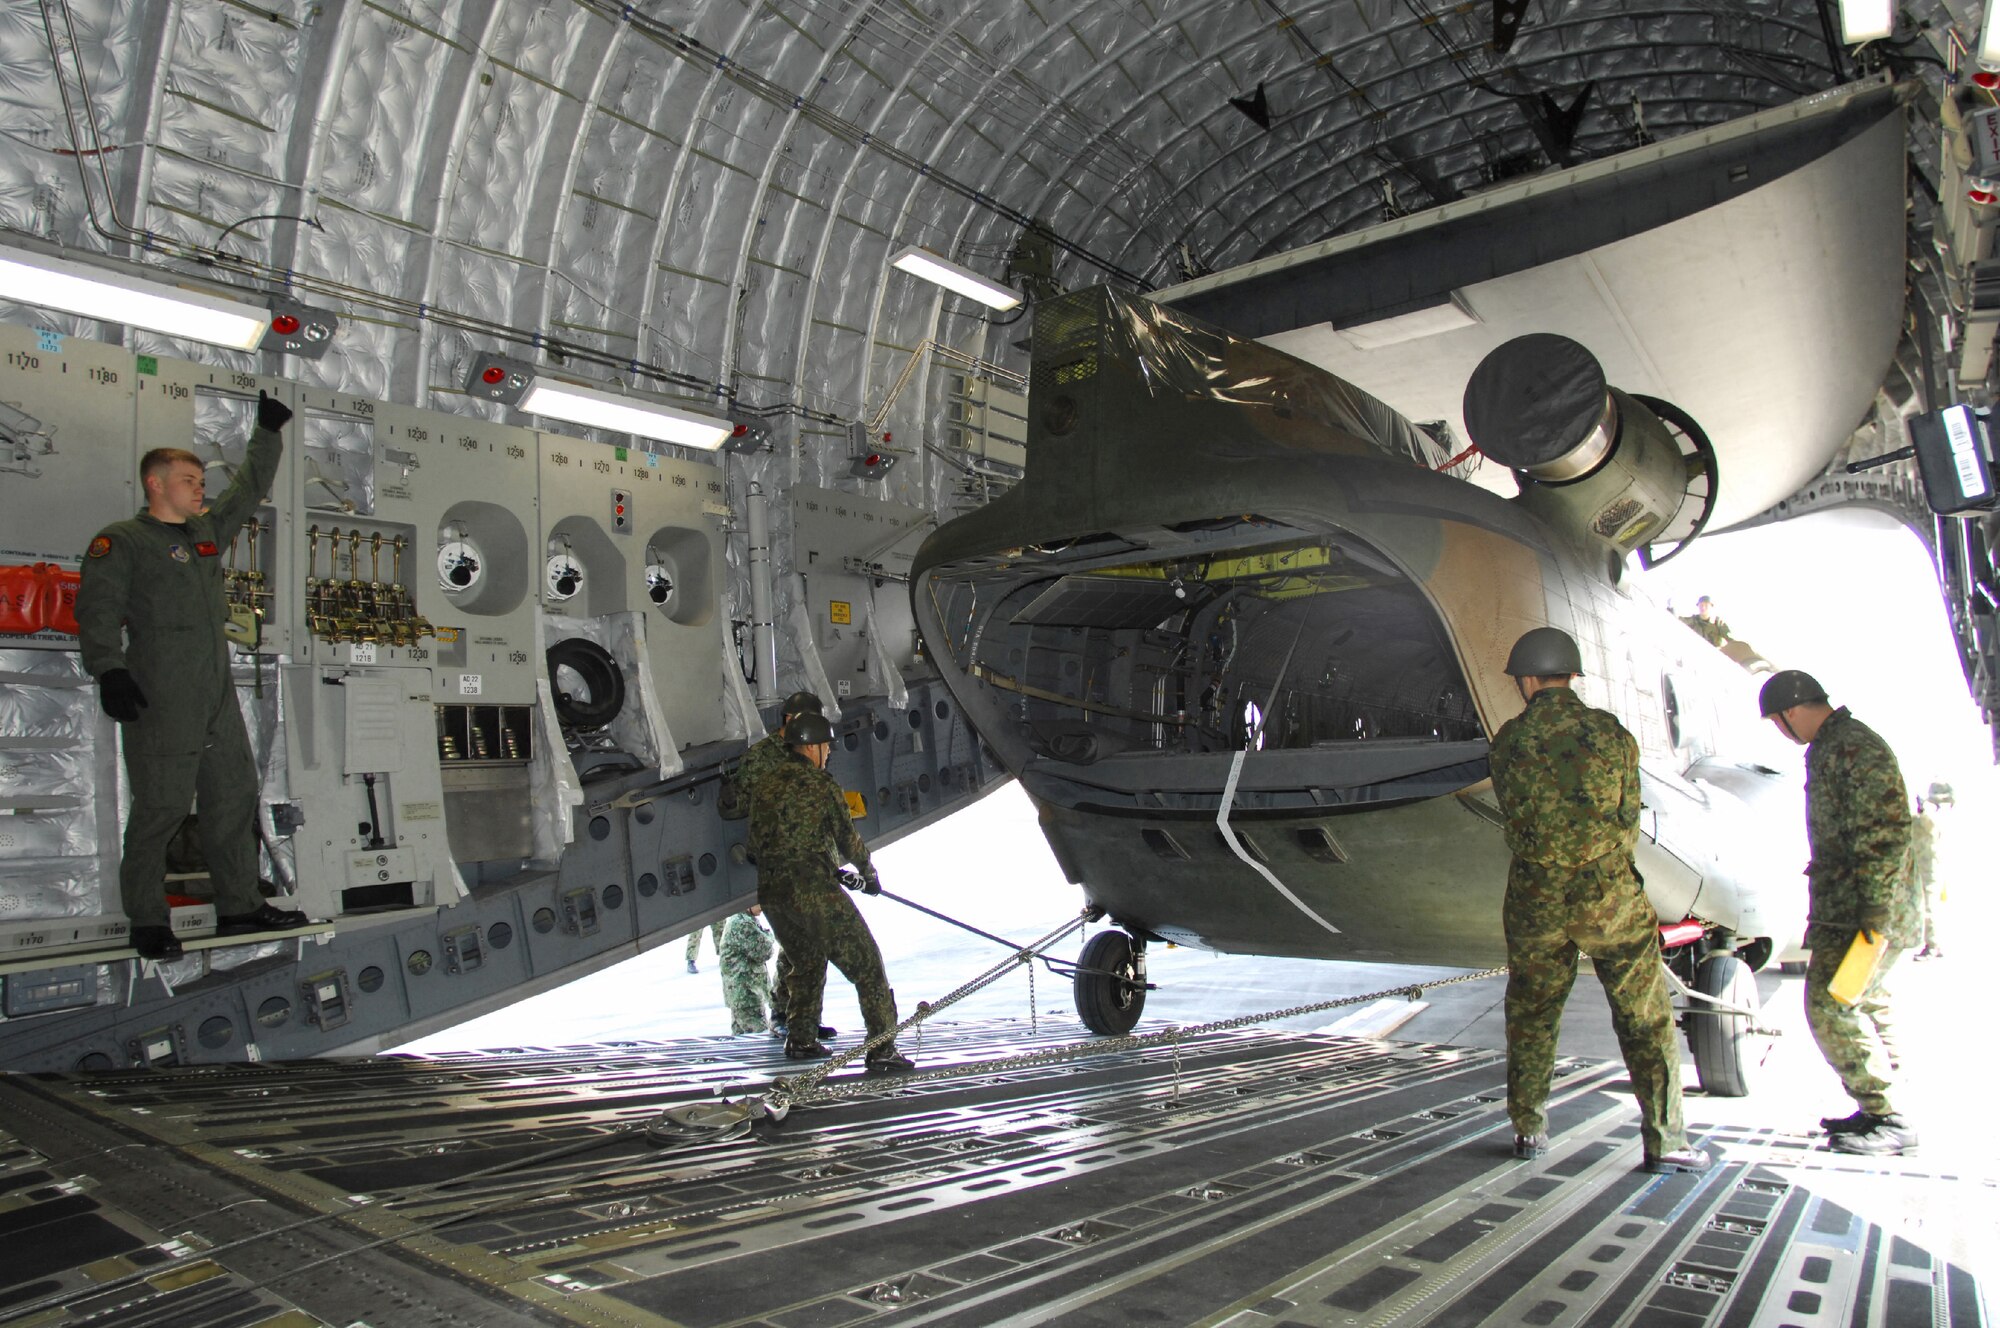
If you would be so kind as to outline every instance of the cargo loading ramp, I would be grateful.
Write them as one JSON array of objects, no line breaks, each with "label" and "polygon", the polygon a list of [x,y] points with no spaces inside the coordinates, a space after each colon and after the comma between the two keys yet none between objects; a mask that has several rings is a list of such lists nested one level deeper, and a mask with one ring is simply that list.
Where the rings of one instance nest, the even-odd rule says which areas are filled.
[{"label": "cargo loading ramp", "polygon": [[943,1322],[1659,1325],[1986,1324],[1977,1251],[1992,1225],[1992,1179],[1934,1161],[1846,1159],[1767,1126],[1713,1123],[1702,1098],[1688,1098],[1691,1130],[1719,1159],[1709,1176],[1650,1177],[1639,1170],[1635,1114],[1617,1067],[1566,1060],[1555,1085],[1553,1151],[1534,1163],[1513,1160],[1497,1052],[1262,1030],[1197,1035],[1143,1053],[1032,1063],[1081,1035],[1075,1025],[1000,1021],[929,1027],[915,1053],[925,1068],[1022,1056],[1018,1068],[905,1086],[698,1139],[659,1129],[665,1108],[713,1102],[792,1069],[767,1038],[715,1038],[442,1057],[12,1078],[0,1083],[9,1143],[0,1158],[1,1315],[44,1324],[392,1323],[797,1325]]}]

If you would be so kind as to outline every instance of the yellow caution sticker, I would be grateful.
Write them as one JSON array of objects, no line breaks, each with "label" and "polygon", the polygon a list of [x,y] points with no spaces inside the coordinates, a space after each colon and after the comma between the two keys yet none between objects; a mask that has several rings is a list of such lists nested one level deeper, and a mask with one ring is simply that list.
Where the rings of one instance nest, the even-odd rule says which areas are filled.
[{"label": "yellow caution sticker", "polygon": [[829,612],[830,621],[835,624],[846,625],[851,624],[851,603],[843,601],[831,601]]},{"label": "yellow caution sticker", "polygon": [[861,819],[868,815],[865,799],[860,792],[853,790],[844,790],[844,795],[851,819]]}]

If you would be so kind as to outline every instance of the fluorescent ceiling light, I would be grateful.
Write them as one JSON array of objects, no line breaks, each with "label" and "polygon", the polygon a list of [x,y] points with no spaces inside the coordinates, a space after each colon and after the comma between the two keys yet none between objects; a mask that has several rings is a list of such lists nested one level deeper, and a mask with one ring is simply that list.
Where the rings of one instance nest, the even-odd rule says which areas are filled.
[{"label": "fluorescent ceiling light", "polygon": [[1024,303],[1022,297],[1008,288],[926,250],[914,247],[903,251],[891,259],[892,266],[1002,311],[1012,309]]},{"label": "fluorescent ceiling light", "polygon": [[1981,26],[1981,34],[1976,58],[1981,67],[2000,68],[2000,0],[1987,0]]},{"label": "fluorescent ceiling light", "polygon": [[1334,329],[1338,335],[1357,349],[1369,351],[1417,340],[1459,329],[1479,325],[1480,319],[1454,297],[1439,304],[1356,326]]},{"label": "fluorescent ceiling light", "polygon": [[1888,37],[1893,30],[1894,12],[1894,0],[1841,0],[1840,11],[1844,40],[1848,45]]},{"label": "fluorescent ceiling light", "polygon": [[518,408],[525,412],[705,450],[715,450],[732,434],[732,422],[649,400],[538,376],[523,396]]},{"label": "fluorescent ceiling light", "polygon": [[270,314],[263,308],[74,261],[11,248],[0,248],[0,292],[8,301],[69,312],[106,322],[143,328],[169,335],[248,351],[258,349],[269,327]]}]

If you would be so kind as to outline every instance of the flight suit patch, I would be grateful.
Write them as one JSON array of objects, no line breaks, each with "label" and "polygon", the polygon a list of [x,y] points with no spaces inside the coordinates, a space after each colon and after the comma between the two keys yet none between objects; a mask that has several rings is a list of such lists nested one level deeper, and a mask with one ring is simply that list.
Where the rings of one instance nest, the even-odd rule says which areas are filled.
[{"label": "flight suit patch", "polygon": [[177,543],[169,546],[167,551],[170,558],[184,564],[190,562],[190,555],[183,545]]},{"label": "flight suit patch", "polygon": [[100,535],[91,540],[87,552],[90,558],[99,558],[108,555],[112,547],[112,542],[108,536]]},{"label": "flight suit patch", "polygon": [[214,557],[218,555],[218,548],[216,543],[212,541],[201,541],[195,547],[196,554],[202,557]]}]

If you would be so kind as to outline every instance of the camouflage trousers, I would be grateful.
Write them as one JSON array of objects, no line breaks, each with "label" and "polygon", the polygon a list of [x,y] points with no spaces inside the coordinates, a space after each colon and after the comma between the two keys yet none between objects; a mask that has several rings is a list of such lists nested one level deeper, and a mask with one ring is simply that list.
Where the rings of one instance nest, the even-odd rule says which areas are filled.
[{"label": "camouflage trousers", "polygon": [[1833,999],[1827,990],[1847,950],[1846,942],[1817,933],[1809,939],[1820,943],[1812,950],[1805,981],[1805,1008],[1809,1026],[1822,1054],[1860,1110],[1875,1115],[1896,1115],[1892,1100],[1901,1061],[1892,1007],[1891,972],[1903,951],[1893,948],[1885,951],[1871,983],[1855,1006],[1846,1006]]},{"label": "camouflage trousers", "polygon": [[793,968],[789,955],[781,947],[777,955],[775,967],[776,971],[770,1001],[772,1022],[783,1023],[787,1022],[790,986]]},{"label": "camouflage trousers", "polygon": [[[831,869],[812,865],[796,868],[780,864],[759,865],[759,901],[791,968],[785,994],[789,1048],[812,1044],[821,1019],[827,964],[831,963],[855,986],[868,1037],[893,1028],[898,1021],[893,990],[889,986],[879,949],[858,910],[834,880]],[[875,1050],[879,1056],[894,1051],[893,1041]]]},{"label": "camouflage trousers", "polygon": [[724,999],[730,1013],[732,1034],[763,1032],[767,1029],[767,1012],[771,996],[771,980],[769,970],[762,964],[740,966],[731,960],[724,960],[721,966]]},{"label": "camouflage trousers", "polygon": [[[699,954],[703,934],[702,929],[698,928],[689,935],[686,950],[686,959],[688,963],[695,963]],[[723,940],[724,921],[718,921],[711,924],[708,930],[714,946],[719,958]]]},{"label": "camouflage trousers", "polygon": [[1530,1136],[1548,1131],[1546,1111],[1563,1009],[1576,977],[1580,952],[1589,954],[1610,1005],[1614,1029],[1640,1110],[1641,1136],[1646,1155],[1657,1156],[1686,1147],[1677,1035],[1658,942],[1657,916],[1628,857],[1615,853],[1577,870],[1550,869],[1515,860],[1511,866],[1503,913],[1510,969],[1505,1002],[1509,1112],[1517,1133]]}]

